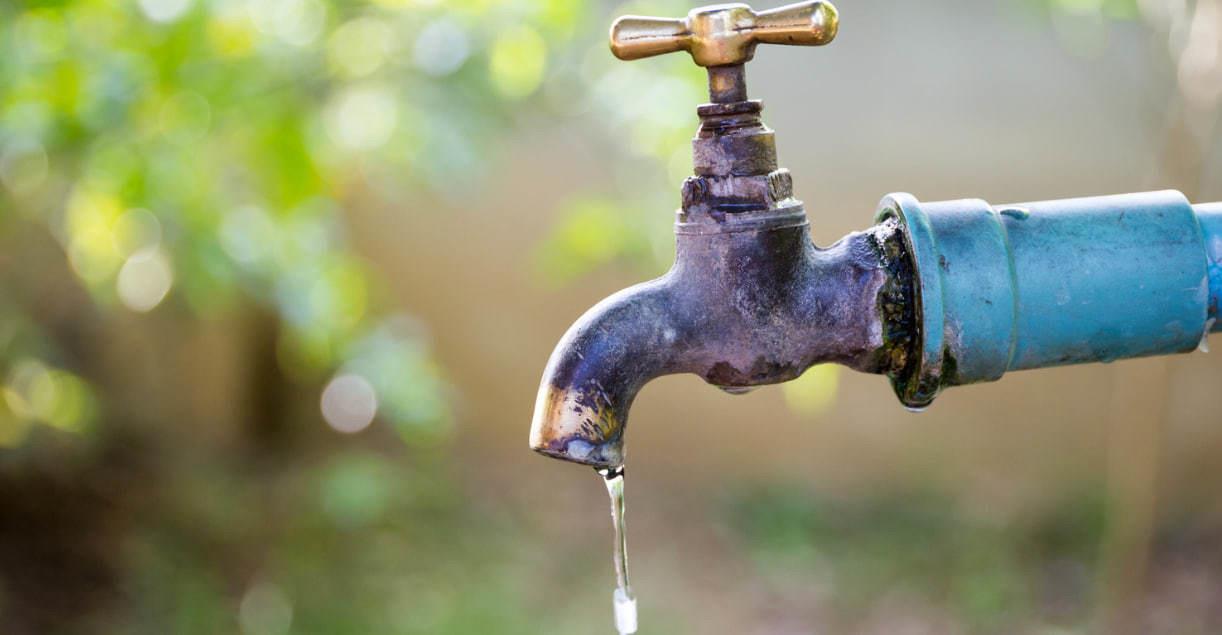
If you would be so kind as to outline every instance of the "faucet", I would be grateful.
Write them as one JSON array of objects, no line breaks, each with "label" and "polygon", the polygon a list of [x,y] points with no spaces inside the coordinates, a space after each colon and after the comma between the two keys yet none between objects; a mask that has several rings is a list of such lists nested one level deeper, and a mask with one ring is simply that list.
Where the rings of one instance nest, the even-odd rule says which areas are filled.
[{"label": "faucet", "polygon": [[625,61],[685,50],[708,73],[710,102],[697,108],[700,123],[693,144],[694,175],[684,181],[675,225],[676,253],[673,266],[663,277],[619,291],[588,310],[563,336],[546,366],[536,400],[529,447],[545,455],[598,468],[615,468],[624,464],[624,433],[633,399],[646,383],[664,374],[691,373],[732,394],[793,379],[815,364],[837,363],[862,372],[887,376],[902,405],[915,410],[927,408],[944,388],[999,379],[1006,371],[1193,351],[1222,326],[1217,320],[1222,292],[1222,203],[1193,206],[1179,192],[1167,191],[996,206],[979,199],[924,203],[903,192],[883,197],[870,228],[847,235],[828,247],[815,247],[803,203],[794,197],[791,174],[777,163],[774,133],[761,121],[762,103],[747,97],[745,69],[758,44],[823,45],[834,40],[840,19],[832,3],[816,0],[758,12],[741,3],[695,8],[683,19],[626,16],[616,21],[610,35],[612,54]]}]

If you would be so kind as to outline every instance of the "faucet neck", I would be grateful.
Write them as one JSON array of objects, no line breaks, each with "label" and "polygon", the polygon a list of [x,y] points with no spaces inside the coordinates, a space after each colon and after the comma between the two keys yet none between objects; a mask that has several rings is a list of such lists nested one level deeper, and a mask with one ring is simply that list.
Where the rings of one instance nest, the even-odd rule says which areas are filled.
[{"label": "faucet neck", "polygon": [[746,82],[745,64],[740,64],[734,65],[711,66],[707,68],[709,92],[711,101],[719,104],[739,102],[744,102],[748,100]]},{"label": "faucet neck", "polygon": [[708,222],[711,229],[716,230],[735,216],[780,211],[793,212],[795,207],[800,211],[800,203],[793,199],[792,180],[788,170],[778,167],[774,132],[761,122],[762,103],[757,100],[705,104],[696,109],[701,123],[693,143],[693,162],[695,175],[684,181],[682,193],[683,204],[679,220],[681,224]]},{"label": "faucet neck", "polygon": [[697,109],[700,125],[693,143],[693,160],[695,175],[704,177],[759,176],[765,175],[777,169],[777,159],[775,145],[775,133],[763,124],[761,117],[763,106],[758,100],[722,103],[701,104]]}]

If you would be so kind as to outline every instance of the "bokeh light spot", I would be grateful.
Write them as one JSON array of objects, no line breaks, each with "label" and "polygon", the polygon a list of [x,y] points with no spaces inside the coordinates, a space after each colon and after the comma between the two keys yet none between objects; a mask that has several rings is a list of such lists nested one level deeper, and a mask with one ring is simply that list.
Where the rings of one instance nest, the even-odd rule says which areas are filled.
[{"label": "bokeh light spot", "polygon": [[111,233],[107,231],[89,230],[75,234],[68,248],[69,262],[74,272],[84,281],[94,283],[100,282],[108,279],[119,265],[121,258]]},{"label": "bokeh light spot", "polygon": [[219,237],[222,248],[232,258],[243,265],[252,266],[270,259],[276,250],[274,238],[276,234],[275,223],[265,210],[255,205],[246,205],[237,208],[225,215],[219,229]]},{"label": "bokeh light spot", "polygon": [[122,262],[115,235],[115,225],[123,210],[120,201],[112,195],[86,187],[76,188],[69,200],[65,222],[68,245],[68,256],[73,269],[82,280],[95,283],[109,279]]},{"label": "bokeh light spot", "polygon": [[436,77],[446,76],[458,70],[468,58],[470,50],[466,32],[453,20],[442,18],[428,24],[418,35],[413,53],[415,65],[426,74]]},{"label": "bokeh light spot", "polygon": [[128,309],[139,312],[147,312],[159,305],[171,289],[173,282],[173,271],[169,261],[159,248],[154,247],[140,250],[131,255],[124,264],[119,273],[116,284],[116,290],[121,301]]},{"label": "bokeh light spot", "polygon": [[378,70],[386,61],[392,42],[392,34],[390,28],[382,21],[366,17],[349,20],[336,30],[331,36],[328,42],[328,60],[332,69],[342,76],[353,78],[369,75]]},{"label": "bokeh light spot", "polygon": [[289,598],[279,586],[269,582],[260,582],[251,586],[243,596],[239,608],[239,621],[243,635],[283,635],[289,631],[293,616],[293,607]]},{"label": "bokeh light spot", "polygon": [[159,22],[171,22],[176,20],[186,13],[191,5],[191,0],[139,0],[139,6],[146,16],[152,20]]},{"label": "bokeh light spot", "polygon": [[822,364],[809,369],[797,379],[781,385],[787,405],[796,413],[807,416],[818,416],[828,411],[835,403],[839,382],[839,367],[833,364]]},{"label": "bokeh light spot", "polygon": [[288,44],[300,47],[308,46],[316,40],[326,23],[326,6],[319,0],[257,0],[249,4],[252,19],[257,29]]},{"label": "bokeh light spot", "polygon": [[305,298],[308,313],[311,317],[310,321],[332,327],[344,328],[354,326],[365,316],[368,299],[367,289],[363,271],[354,264],[336,263],[326,268],[321,275],[317,277],[310,287],[309,296]]},{"label": "bokeh light spot", "polygon": [[387,88],[377,85],[349,87],[333,98],[327,109],[326,117],[328,133],[334,142],[343,147],[353,150],[371,150],[385,145],[394,131],[397,124],[398,115],[396,101],[393,95]]},{"label": "bokeh light spot", "polygon": [[[89,387],[82,379],[67,371],[49,367],[39,360],[26,358],[18,361],[12,368],[7,378],[7,384],[3,390],[4,404],[12,418],[23,422],[38,421],[67,432],[83,432],[93,409],[93,397]],[[4,409],[0,408],[0,420],[5,417]],[[0,437],[13,433],[0,430]],[[0,421],[0,426],[7,425]]]},{"label": "bokeh light spot", "polygon": [[530,95],[538,88],[543,78],[546,65],[547,45],[541,36],[534,30],[528,27],[522,26],[507,31],[493,43],[490,54],[489,69],[492,85],[504,96],[511,99],[519,99]]},{"label": "bokeh light spot", "polygon": [[260,35],[254,26],[248,13],[234,4],[224,4],[213,9],[213,13],[207,25],[206,34],[212,49],[222,57],[229,58],[244,57],[253,51]]},{"label": "bokeh light spot", "polygon": [[321,399],[321,412],[328,425],[339,432],[352,434],[361,431],[370,425],[377,412],[378,405],[376,394],[371,384],[362,376],[350,374],[344,374],[334,377],[324,390]]}]

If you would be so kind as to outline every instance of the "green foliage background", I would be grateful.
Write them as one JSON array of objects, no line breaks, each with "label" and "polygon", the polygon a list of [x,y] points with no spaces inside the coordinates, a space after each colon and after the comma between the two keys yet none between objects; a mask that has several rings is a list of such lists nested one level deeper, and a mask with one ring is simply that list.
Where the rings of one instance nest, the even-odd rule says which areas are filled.
[{"label": "green foliage background", "polygon": [[[560,286],[608,263],[631,262],[653,269],[668,259],[670,236],[640,215],[674,206],[675,189],[690,167],[691,105],[703,101],[703,77],[679,56],[628,66],[605,52],[604,31],[612,13],[684,14],[690,2],[639,2],[610,7],[573,0],[47,0],[0,4],[0,295],[0,517],[39,536],[43,517],[56,531],[25,571],[51,571],[51,579],[27,579],[25,596],[0,584],[0,617],[19,632],[245,633],[587,633],[590,624],[538,619],[551,598],[523,583],[545,556],[515,548],[525,523],[509,513],[468,503],[444,466],[452,415],[443,375],[405,309],[389,299],[385,283],[349,244],[345,208],[359,195],[406,202],[422,195],[459,199],[500,161],[499,141],[529,117],[603,129],[615,174],[602,189],[575,195],[532,259],[540,281]],[[331,376],[350,373],[368,380],[399,445],[245,454],[226,446],[162,449],[167,440],[125,425],[130,407],[91,357],[89,324],[131,320],[136,313],[155,312],[186,324],[253,309],[271,315],[274,348],[268,372],[309,405]],[[894,578],[919,588],[926,573],[959,553],[948,601],[985,632],[1006,625],[1004,607],[1027,606],[1035,556],[1089,563],[1100,524],[1093,501],[1073,501],[1030,534],[1014,535],[964,520],[944,502],[878,502],[874,510],[815,500],[810,491],[738,491],[723,504],[733,534],[780,585],[800,566],[829,562],[843,578],[849,603],[868,603],[868,590]],[[795,410],[816,414],[835,398],[836,370],[819,367],[784,390]],[[1025,4],[1050,16],[1138,17],[1135,0],[1048,0]],[[574,563],[591,575],[566,581],[591,588],[589,615],[604,611],[603,556]],[[45,320],[44,298],[75,297],[76,321],[66,325]],[[98,570],[43,565],[69,548]],[[60,597],[90,598],[80,606],[56,606]]]},{"label": "green foliage background", "polygon": [[[84,516],[83,533],[101,532],[95,557],[116,578],[81,589],[117,588],[125,610],[93,615],[88,604],[66,614],[36,604],[58,591],[34,583],[25,595],[0,594],[0,611],[17,628],[150,632],[283,632],[291,620],[294,632],[540,632],[511,598],[517,585],[498,551],[498,532],[454,494],[442,461],[451,418],[443,375],[403,309],[391,302],[377,273],[350,248],[344,210],[353,197],[372,192],[388,201],[410,200],[418,194],[458,199],[499,161],[498,142],[523,117],[540,116],[607,126],[609,144],[638,159],[641,175],[663,174],[690,137],[689,113],[669,104],[699,102],[702,80],[679,59],[647,67],[613,65],[602,40],[608,13],[580,1],[270,0],[79,0],[0,4],[0,235],[8,246],[0,281],[0,447],[12,519],[37,524],[46,498],[58,496]],[[144,433],[125,422],[132,409],[90,354],[101,344],[81,345],[81,324],[140,323],[133,315],[151,311],[180,323],[219,320],[250,307],[271,315],[275,362],[268,368],[309,404],[330,375],[353,374],[366,379],[378,396],[379,424],[392,425],[403,446],[251,463],[227,447],[198,447],[187,461],[180,447],[161,462],[115,448],[171,443],[172,429]],[[610,190],[580,195],[537,257],[539,279],[561,283],[616,259],[650,260],[657,252],[624,216],[611,213]],[[116,468],[134,483],[114,507],[56,489],[62,479],[85,481]],[[68,326],[46,320],[42,290],[66,290],[81,314]],[[457,549],[492,562],[477,573],[454,570],[445,554]],[[137,521],[116,535],[97,528],[115,515]],[[660,99],[629,99],[628,86],[650,86]],[[413,535],[367,539],[388,528],[410,526]],[[651,176],[657,195],[661,199],[667,177]],[[267,554],[246,563],[239,553],[252,549]],[[438,592],[439,585],[463,589],[462,595]]]}]

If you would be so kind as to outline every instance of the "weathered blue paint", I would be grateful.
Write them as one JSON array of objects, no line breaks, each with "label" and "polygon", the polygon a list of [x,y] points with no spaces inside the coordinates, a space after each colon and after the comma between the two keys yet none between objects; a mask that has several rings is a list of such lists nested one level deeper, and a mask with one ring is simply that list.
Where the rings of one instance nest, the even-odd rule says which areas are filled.
[{"label": "weathered blue paint", "polygon": [[1177,191],[1147,193],[995,206],[977,199],[923,204],[908,194],[893,194],[882,201],[878,218],[897,217],[903,222],[915,266],[919,351],[894,381],[898,395],[908,406],[927,406],[943,387],[998,379],[1005,371],[1191,351],[1197,347],[1222,296],[1222,205],[1193,206]]}]

